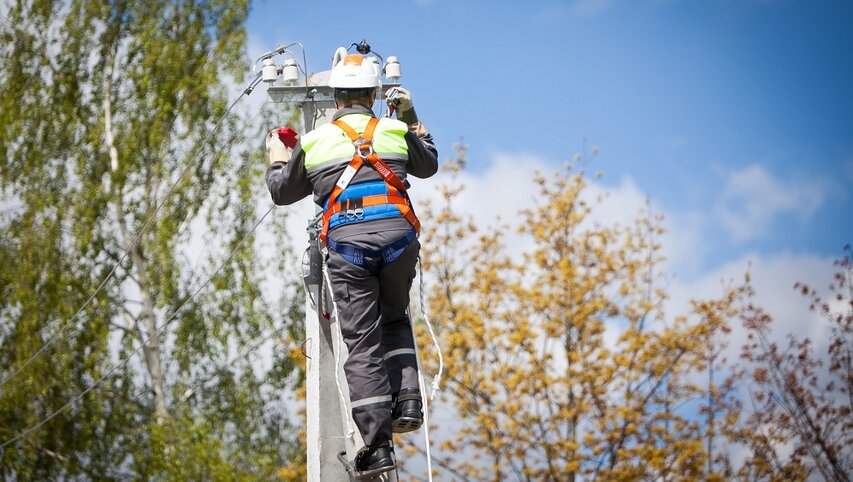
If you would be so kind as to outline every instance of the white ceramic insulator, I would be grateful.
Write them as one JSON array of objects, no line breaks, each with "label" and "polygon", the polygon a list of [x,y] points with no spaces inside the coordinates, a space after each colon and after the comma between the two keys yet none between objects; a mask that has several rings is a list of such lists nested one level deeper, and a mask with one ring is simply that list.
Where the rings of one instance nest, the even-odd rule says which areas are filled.
[{"label": "white ceramic insulator", "polygon": [[294,59],[287,59],[284,63],[282,71],[283,79],[285,83],[292,83],[296,82],[299,78],[299,72],[297,64]]},{"label": "white ceramic insulator", "polygon": [[386,62],[385,69],[385,75],[388,80],[394,82],[400,80],[402,76],[401,72],[401,68],[398,60],[396,56],[389,56]]},{"label": "white ceramic insulator", "polygon": [[276,81],[278,77],[278,73],[276,65],[272,59],[264,59],[263,63],[262,74],[262,80],[265,82],[272,83]]}]

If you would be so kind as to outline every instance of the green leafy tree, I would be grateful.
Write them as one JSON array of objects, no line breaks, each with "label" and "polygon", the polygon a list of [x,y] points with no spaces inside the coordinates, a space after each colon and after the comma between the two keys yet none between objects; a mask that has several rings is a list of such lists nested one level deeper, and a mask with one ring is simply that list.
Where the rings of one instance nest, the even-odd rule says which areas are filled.
[{"label": "green leafy tree", "polygon": [[[289,356],[279,343],[271,372],[258,371],[250,356],[261,341],[295,332],[293,320],[298,319],[298,286],[286,281],[279,301],[264,296],[264,268],[273,261],[262,256],[254,233],[263,165],[255,142],[245,141],[253,133],[244,115],[225,115],[236,84],[243,83],[246,1],[146,1],[18,0],[8,7],[0,32],[0,182],[3,206],[0,281],[0,444],[12,440],[48,417],[47,423],[4,447],[0,453],[0,475],[17,480],[132,478],[182,480],[268,480],[294,455],[280,392],[294,375]],[[272,225],[277,239],[284,239],[281,218]],[[274,252],[289,249],[283,240]]]}]

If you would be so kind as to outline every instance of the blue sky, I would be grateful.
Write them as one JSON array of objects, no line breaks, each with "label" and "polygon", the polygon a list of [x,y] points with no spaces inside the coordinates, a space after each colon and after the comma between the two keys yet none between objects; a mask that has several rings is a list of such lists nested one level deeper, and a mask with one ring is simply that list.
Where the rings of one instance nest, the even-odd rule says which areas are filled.
[{"label": "blue sky", "polygon": [[301,41],[307,48],[309,71],[327,70],[334,48],[366,38],[379,54],[399,56],[404,73],[403,84],[412,90],[419,114],[436,137],[442,158],[451,155],[450,146],[461,138],[470,146],[471,174],[486,176],[499,156],[534,158],[546,169],[557,169],[586,143],[602,151],[589,169],[605,173],[603,184],[617,190],[628,186],[651,198],[673,225],[691,225],[697,260],[680,270],[694,278],[749,254],[839,256],[843,245],[853,241],[853,68],[853,3],[844,1],[730,0],[602,0],[509,2],[423,0],[363,2],[370,9],[357,13],[352,2],[299,3],[256,2],[248,23],[252,55],[283,42]]}]

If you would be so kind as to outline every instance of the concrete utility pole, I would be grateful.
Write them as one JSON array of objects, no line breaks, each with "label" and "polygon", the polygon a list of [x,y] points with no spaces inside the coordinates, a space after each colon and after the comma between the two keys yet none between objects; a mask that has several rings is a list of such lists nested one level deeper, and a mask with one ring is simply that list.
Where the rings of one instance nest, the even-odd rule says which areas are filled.
[{"label": "concrete utility pole", "polygon": [[[343,369],[343,364],[348,354],[337,320],[332,315],[328,321],[319,314],[323,311],[333,313],[331,302],[327,301],[327,308],[319,306],[321,300],[330,300],[330,294],[323,294],[322,256],[318,248],[318,241],[315,232],[310,235],[309,259],[310,269],[304,280],[306,285],[306,336],[307,370],[307,474],[309,482],[335,482],[357,480],[350,477],[344,466],[338,458],[338,453],[345,452],[347,461],[353,462],[357,452],[364,444],[361,436],[352,419],[348,387]],[[329,122],[336,109],[334,98],[334,89],[328,86],[330,70],[308,76],[307,84],[287,86],[272,85],[268,89],[268,94],[274,103],[299,104],[303,114],[303,134]],[[397,482],[396,470],[375,478],[374,481]],[[339,395],[337,380],[343,393],[343,398]],[[384,86],[382,92],[396,84]],[[336,351],[339,355],[336,361]]]}]

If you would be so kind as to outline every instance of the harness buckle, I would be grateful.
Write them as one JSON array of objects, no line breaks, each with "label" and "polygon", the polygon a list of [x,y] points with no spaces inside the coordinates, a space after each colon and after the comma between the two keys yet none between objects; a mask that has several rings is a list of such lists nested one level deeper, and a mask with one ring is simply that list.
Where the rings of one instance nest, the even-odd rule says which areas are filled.
[{"label": "harness buckle", "polygon": [[367,141],[362,138],[360,138],[352,143],[356,149],[356,154],[360,157],[365,160],[370,156],[374,154],[374,151],[371,143]]},{"label": "harness buckle", "polygon": [[364,220],[364,208],[356,208],[354,209],[348,209],[343,213],[346,219],[345,222],[356,220]]}]

